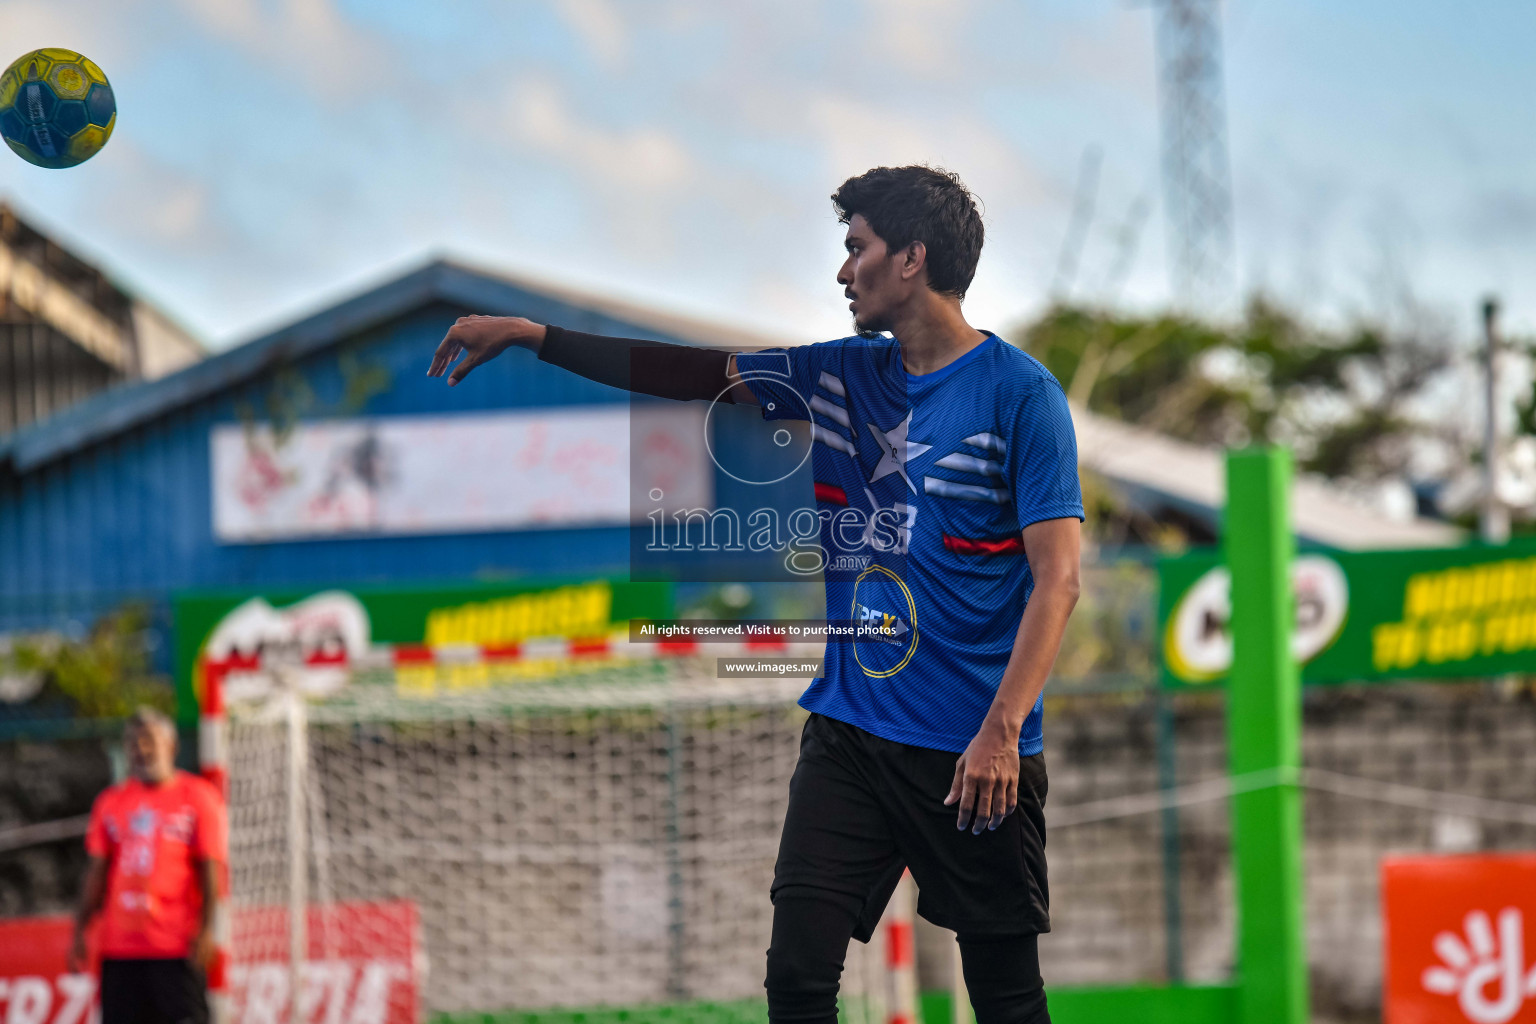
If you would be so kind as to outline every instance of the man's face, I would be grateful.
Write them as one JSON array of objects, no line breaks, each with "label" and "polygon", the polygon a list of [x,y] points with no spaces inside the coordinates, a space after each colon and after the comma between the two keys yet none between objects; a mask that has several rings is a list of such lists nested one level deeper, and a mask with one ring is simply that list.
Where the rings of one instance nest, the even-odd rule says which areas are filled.
[{"label": "man's face", "polygon": [[865,336],[892,329],[894,310],[905,293],[905,284],[900,273],[902,253],[889,253],[886,243],[871,229],[863,215],[855,214],[848,222],[844,245],[848,255],[837,276],[837,280],[844,288],[857,331]]},{"label": "man's face", "polygon": [[137,724],[129,727],[124,736],[124,744],[130,773],[142,782],[157,783],[169,778],[174,769],[174,759],[176,744],[175,735],[171,730],[155,724]]}]

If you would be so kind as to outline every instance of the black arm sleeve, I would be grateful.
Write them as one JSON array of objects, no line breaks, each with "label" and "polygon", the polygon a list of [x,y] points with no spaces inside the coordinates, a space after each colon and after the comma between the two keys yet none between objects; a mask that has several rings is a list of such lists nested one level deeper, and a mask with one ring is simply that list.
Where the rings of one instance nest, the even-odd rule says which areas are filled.
[{"label": "black arm sleeve", "polygon": [[735,401],[727,390],[727,370],[730,352],[654,341],[592,335],[549,325],[538,354],[539,359],[594,381],[633,392],[677,400],[714,400],[724,392],[723,402]]}]

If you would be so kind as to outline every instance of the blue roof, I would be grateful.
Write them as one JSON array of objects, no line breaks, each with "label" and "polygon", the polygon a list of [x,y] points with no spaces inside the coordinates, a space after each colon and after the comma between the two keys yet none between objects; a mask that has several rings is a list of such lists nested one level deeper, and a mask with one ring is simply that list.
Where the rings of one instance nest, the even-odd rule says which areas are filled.
[{"label": "blue roof", "polygon": [[403,317],[436,302],[445,302],[491,315],[517,315],[570,327],[689,343],[753,347],[783,344],[781,340],[616,301],[612,299],[478,269],[446,259],[438,259],[348,300],[157,380],[134,383],[105,391],[0,440],[0,464],[24,473],[242,383],[265,372],[323,350],[372,327]]}]

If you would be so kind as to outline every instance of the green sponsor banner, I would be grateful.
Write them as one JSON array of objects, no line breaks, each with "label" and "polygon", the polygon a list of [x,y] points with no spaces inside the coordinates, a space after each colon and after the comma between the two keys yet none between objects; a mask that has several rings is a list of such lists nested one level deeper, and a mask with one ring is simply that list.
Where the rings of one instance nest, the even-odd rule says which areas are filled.
[{"label": "green sponsor banner", "polygon": [[[1302,553],[1294,560],[1292,576],[1296,607],[1293,648],[1306,683],[1335,683],[1389,679],[1496,675],[1536,671],[1536,540],[1519,540],[1506,545],[1391,551]],[[1159,628],[1164,684],[1178,688],[1223,682],[1231,664],[1230,581],[1218,550],[1210,548],[1159,562]]]},{"label": "green sponsor banner", "polygon": [[668,583],[638,583],[620,579],[545,579],[500,583],[466,584],[415,588],[355,586],[262,591],[185,592],[173,598],[175,645],[174,663],[179,717],[188,724],[196,717],[201,686],[199,667],[213,640],[220,654],[233,650],[248,654],[259,646],[288,645],[307,655],[317,651],[352,652],[371,645],[395,645],[507,647],[538,636],[593,637],[626,630],[631,619],[666,619],[674,616],[673,587]]}]

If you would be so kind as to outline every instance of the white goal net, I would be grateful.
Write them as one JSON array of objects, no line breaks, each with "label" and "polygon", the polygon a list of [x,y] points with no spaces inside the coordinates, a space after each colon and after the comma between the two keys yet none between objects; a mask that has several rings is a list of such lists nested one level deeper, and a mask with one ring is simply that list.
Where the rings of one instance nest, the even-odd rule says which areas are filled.
[{"label": "white goal net", "polygon": [[[237,970],[245,1021],[259,981],[267,1003],[278,1008],[297,979],[302,1017],[338,1024],[371,1024],[360,1000],[389,1001],[406,956],[400,931],[419,928],[414,964],[419,1014],[760,1001],[772,913],[768,891],[804,714],[795,705],[803,679],[718,679],[714,658],[682,657],[625,663],[539,681],[455,691],[404,685],[389,673],[356,679],[324,699],[291,697],[278,671],[266,697],[230,708],[228,756],[235,964],[265,964]],[[878,942],[852,948],[843,991],[861,1017],[883,1018],[883,950]],[[374,971],[375,992],[363,992],[371,950],[393,950]],[[276,909],[304,906],[303,916]]]}]

